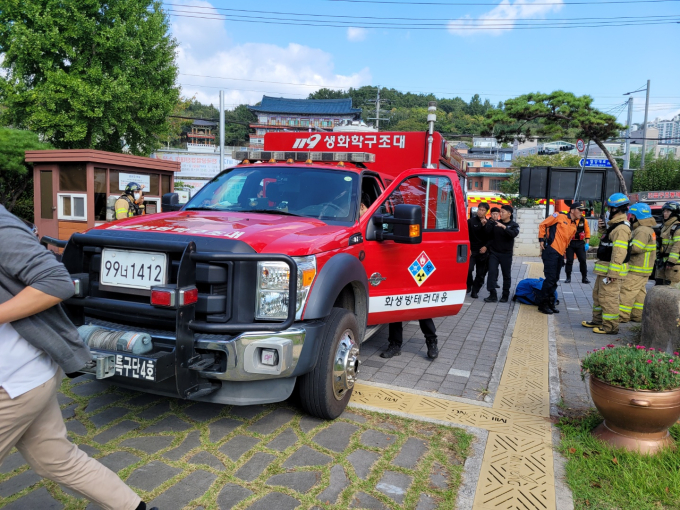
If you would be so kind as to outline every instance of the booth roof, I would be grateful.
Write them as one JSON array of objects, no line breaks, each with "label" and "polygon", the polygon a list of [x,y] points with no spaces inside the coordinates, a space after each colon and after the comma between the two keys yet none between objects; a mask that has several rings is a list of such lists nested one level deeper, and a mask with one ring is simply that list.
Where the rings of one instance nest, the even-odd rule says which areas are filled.
[{"label": "booth roof", "polygon": [[32,163],[66,163],[70,162],[89,163],[131,167],[146,170],[166,171],[179,172],[181,168],[181,162],[169,161],[153,158],[88,149],[75,149],[73,150],[44,150],[26,151],[25,161]]}]

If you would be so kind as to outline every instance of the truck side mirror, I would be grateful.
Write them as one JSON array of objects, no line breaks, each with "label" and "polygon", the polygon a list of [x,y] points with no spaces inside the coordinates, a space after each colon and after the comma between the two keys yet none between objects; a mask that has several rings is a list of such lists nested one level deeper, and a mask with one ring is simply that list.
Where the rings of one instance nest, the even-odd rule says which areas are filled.
[{"label": "truck side mirror", "polygon": [[[418,244],[422,242],[422,211],[421,207],[416,205],[400,204],[395,206],[393,215],[389,215],[375,214],[372,218],[372,224],[367,232],[367,240],[375,239],[380,242],[388,240],[403,244]],[[393,225],[393,229],[392,233],[385,233],[382,228],[382,224]]]},{"label": "truck side mirror", "polygon": [[167,212],[176,211],[180,210],[182,206],[179,202],[179,195],[176,193],[167,193],[162,196],[161,205],[162,212]]}]

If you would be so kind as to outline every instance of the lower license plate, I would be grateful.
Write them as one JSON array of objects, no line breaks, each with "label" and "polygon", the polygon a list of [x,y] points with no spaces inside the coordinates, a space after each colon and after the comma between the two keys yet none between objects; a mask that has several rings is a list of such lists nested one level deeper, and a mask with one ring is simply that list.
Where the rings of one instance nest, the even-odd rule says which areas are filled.
[{"label": "lower license plate", "polygon": [[115,375],[125,377],[150,381],[156,381],[156,360],[142,359],[122,354],[116,354]]},{"label": "lower license plate", "polygon": [[102,252],[102,258],[100,272],[100,283],[104,285],[147,290],[154,286],[167,284],[167,255],[163,253],[118,250],[105,248]]}]

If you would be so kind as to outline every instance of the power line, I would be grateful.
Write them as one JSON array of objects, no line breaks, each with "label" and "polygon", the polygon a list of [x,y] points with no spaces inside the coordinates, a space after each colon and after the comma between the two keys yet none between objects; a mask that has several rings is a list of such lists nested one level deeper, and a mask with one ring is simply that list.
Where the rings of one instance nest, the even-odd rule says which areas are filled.
[{"label": "power line", "polygon": [[[408,5],[435,5],[439,6],[443,5],[462,6],[492,6],[497,7],[499,3],[484,3],[452,2],[410,1],[407,2],[392,0],[322,0],[329,2],[340,2],[364,4],[385,4]],[[564,1],[559,4],[553,2],[533,3],[529,5],[534,6],[545,6],[568,5],[587,5],[626,4],[648,4],[678,2],[679,0],[633,0],[629,1],[621,0],[605,0],[603,1]]]},{"label": "power line", "polygon": [[504,29],[523,30],[593,28],[676,24],[680,21],[647,21],[637,22],[632,20],[625,23],[609,23],[604,21],[591,24],[569,25],[560,24],[523,26],[517,26],[517,24],[500,24],[492,25],[487,23],[475,26],[470,23],[466,23],[459,26],[454,26],[450,23],[445,26],[409,26],[403,25],[379,26],[357,23],[350,25],[341,25],[326,23],[295,20],[296,21],[279,21],[272,19],[235,19],[226,15],[208,15],[200,16],[181,13],[188,11],[180,11],[169,9],[173,16],[178,17],[257,24],[286,25],[293,26],[304,26],[326,28],[379,28],[389,30],[434,30],[481,31],[496,31]]},{"label": "power line", "polygon": [[[342,23],[346,23],[354,27],[359,19],[412,21],[437,21],[436,25],[448,25],[450,22],[442,22],[442,17],[434,18],[396,17],[372,16],[340,15],[305,13],[297,13],[274,11],[266,11],[210,7],[171,3],[165,3],[164,5],[194,9],[198,9],[197,13],[213,15],[220,15],[222,14],[211,12],[202,12],[199,10],[212,11],[218,11],[237,12],[253,14],[264,14],[306,17],[321,18],[336,18],[349,19],[352,21],[337,21]],[[576,21],[580,23],[591,20],[602,21],[629,19],[637,20],[643,18],[654,19],[652,18],[662,19],[676,17],[680,15],[657,15],[655,16],[630,16],[608,17],[589,18],[585,17],[571,18],[562,18],[558,20],[544,20],[528,18],[504,18],[498,21],[529,21],[537,23]],[[234,14],[228,16],[262,19],[261,17]],[[488,23],[489,20],[478,19],[480,20],[468,20],[482,23]],[[293,19],[276,17],[276,19],[283,20],[296,21]],[[389,24],[391,23],[374,23],[380,25]],[[175,10],[175,12],[188,12],[184,11]],[[187,11],[192,13],[195,11]]]}]

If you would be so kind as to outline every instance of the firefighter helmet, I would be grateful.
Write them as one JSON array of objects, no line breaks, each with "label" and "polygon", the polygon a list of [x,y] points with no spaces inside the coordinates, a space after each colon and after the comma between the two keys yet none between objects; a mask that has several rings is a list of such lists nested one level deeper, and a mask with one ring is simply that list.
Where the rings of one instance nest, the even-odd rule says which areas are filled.
[{"label": "firefighter helmet", "polygon": [[129,182],[126,186],[124,192],[126,195],[130,195],[131,196],[137,191],[142,191],[142,186],[135,182]]},{"label": "firefighter helmet", "polygon": [[629,214],[633,215],[638,220],[648,219],[652,217],[652,213],[650,208],[647,204],[641,203],[636,203],[628,210]]},{"label": "firefighter helmet", "polygon": [[615,193],[608,198],[607,203],[608,207],[618,207],[626,205],[630,203],[629,198],[625,194],[621,193]]},{"label": "firefighter helmet", "polygon": [[672,201],[668,202],[666,202],[662,207],[662,211],[667,210],[671,211],[671,215],[680,216],[680,203]]}]

